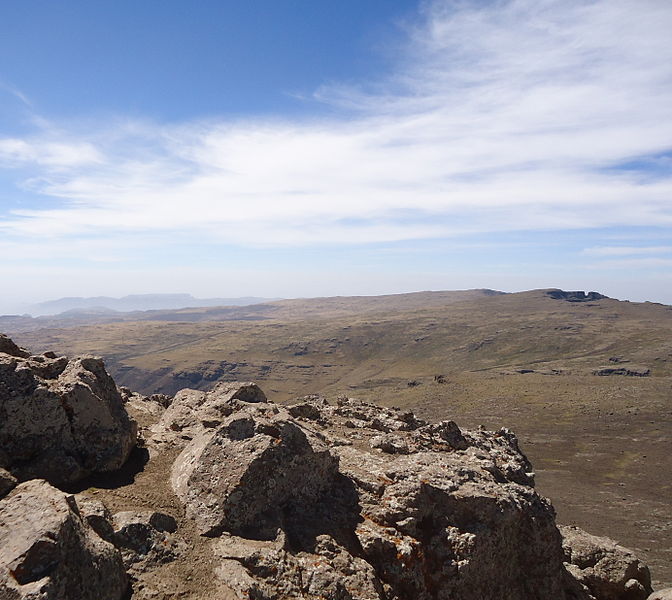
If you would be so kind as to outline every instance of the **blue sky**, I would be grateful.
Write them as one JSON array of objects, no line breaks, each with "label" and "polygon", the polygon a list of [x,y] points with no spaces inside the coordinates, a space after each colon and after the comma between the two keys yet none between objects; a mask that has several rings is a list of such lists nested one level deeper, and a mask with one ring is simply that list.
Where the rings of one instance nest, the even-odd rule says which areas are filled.
[{"label": "blue sky", "polygon": [[624,299],[672,302],[672,5],[666,0],[540,0],[320,1],[310,0],[98,2],[29,0],[0,5],[0,275],[4,283],[0,311],[7,312],[27,303],[60,296],[188,291],[199,296],[304,296],[390,293],[419,290],[488,287],[510,291],[542,287],[596,290]]}]

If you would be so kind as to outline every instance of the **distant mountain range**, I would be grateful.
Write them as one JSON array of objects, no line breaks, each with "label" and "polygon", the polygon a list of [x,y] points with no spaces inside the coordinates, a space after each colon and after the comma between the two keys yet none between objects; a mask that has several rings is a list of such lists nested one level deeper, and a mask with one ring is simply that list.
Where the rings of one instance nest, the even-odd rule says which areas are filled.
[{"label": "distant mountain range", "polygon": [[119,298],[102,296],[94,297],[67,297],[35,304],[27,307],[26,312],[34,316],[56,315],[64,313],[81,312],[91,313],[116,312],[127,312],[153,310],[171,310],[185,308],[196,308],[220,306],[245,306],[279,299],[277,298],[245,297],[231,298],[214,298],[200,299],[188,294],[141,294],[139,295],[130,295]]}]

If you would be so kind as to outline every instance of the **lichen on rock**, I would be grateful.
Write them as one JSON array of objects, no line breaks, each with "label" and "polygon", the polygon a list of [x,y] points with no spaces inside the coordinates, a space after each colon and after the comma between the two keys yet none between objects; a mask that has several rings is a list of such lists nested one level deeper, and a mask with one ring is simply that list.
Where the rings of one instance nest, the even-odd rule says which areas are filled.
[{"label": "lichen on rock", "polygon": [[0,598],[10,600],[121,600],[128,588],[128,581],[120,553],[113,545],[100,538],[81,516],[76,499],[58,490],[43,480],[32,480],[19,485],[10,497],[0,501]]},{"label": "lichen on rock", "polygon": [[0,468],[4,468],[21,481],[34,478],[43,478],[57,485],[73,483],[95,472],[111,471],[122,467],[136,443],[137,429],[135,422],[130,419],[114,382],[105,369],[103,361],[99,358],[85,357],[72,360],[48,355],[32,356],[14,351],[14,355],[0,352]]}]

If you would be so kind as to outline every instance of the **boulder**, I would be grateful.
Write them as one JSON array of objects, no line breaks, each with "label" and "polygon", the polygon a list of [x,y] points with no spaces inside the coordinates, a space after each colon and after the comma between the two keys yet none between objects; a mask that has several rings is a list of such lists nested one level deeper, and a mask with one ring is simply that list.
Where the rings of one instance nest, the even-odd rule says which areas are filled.
[{"label": "boulder", "polygon": [[228,382],[219,384],[212,390],[207,392],[190,389],[185,389],[178,392],[168,406],[161,419],[151,430],[153,434],[151,442],[159,444],[163,443],[182,444],[192,439],[206,429],[213,429],[220,425],[227,416],[248,403],[266,403],[266,397],[262,390],[255,384],[250,382]]},{"label": "boulder", "polygon": [[174,535],[177,529],[177,523],[173,517],[164,513],[148,511],[124,511],[115,514],[113,518],[113,529],[112,540],[115,546],[121,551],[125,566],[129,571],[134,576],[175,560],[184,549],[184,543]]},{"label": "boulder", "polygon": [[575,578],[587,588],[596,600],[646,600],[652,591],[649,569],[637,559],[632,552],[608,538],[591,535],[577,527],[559,526],[563,539],[563,550],[568,568]]},{"label": "boulder", "polygon": [[73,483],[94,472],[115,470],[123,465],[136,443],[137,429],[135,422],[129,418],[115,384],[106,371],[102,360],[90,357],[71,360],[44,355],[28,357],[4,354],[0,354],[0,467],[9,471],[20,480],[43,478],[58,486]]},{"label": "boulder", "polygon": [[646,600],[672,600],[672,588],[665,588],[652,593]]},{"label": "boulder", "polygon": [[459,598],[463,600],[555,598],[568,598],[560,541],[551,505],[531,488],[506,478],[503,472],[493,468],[494,459],[481,451],[419,452],[408,455],[390,454],[368,455],[352,447],[341,447],[334,450],[340,458],[340,471],[356,484],[361,520],[354,531],[365,557],[385,584],[391,587],[398,598]]},{"label": "boulder", "polygon": [[221,426],[213,432],[201,434],[184,449],[173,465],[171,481],[175,493],[185,503],[188,516],[194,519],[200,532],[206,535],[217,535],[224,531],[256,538],[272,538],[282,523],[283,514],[300,504],[318,502],[322,493],[332,486],[337,472],[337,460],[319,438],[303,428],[285,412],[275,408],[276,412],[261,410],[241,410],[227,418]]},{"label": "boulder", "polygon": [[43,480],[32,480],[19,485],[11,496],[0,501],[0,597],[4,600],[116,600],[122,599],[129,587],[121,556],[114,546],[100,538],[88,525],[81,515],[74,497],[61,492]]},{"label": "boulder", "polygon": [[77,500],[79,511],[81,516],[92,529],[103,539],[114,544],[114,529],[112,525],[112,515],[108,508],[101,502],[86,496],[80,496]]}]

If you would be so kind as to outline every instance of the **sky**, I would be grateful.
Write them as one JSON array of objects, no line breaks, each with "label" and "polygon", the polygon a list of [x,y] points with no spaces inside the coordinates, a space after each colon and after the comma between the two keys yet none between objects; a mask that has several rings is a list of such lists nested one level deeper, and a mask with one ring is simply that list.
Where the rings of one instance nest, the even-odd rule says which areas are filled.
[{"label": "sky", "polygon": [[147,1],[24,0],[0,5],[0,312],[17,312],[26,304],[59,297],[183,292],[200,297],[361,295],[447,289],[490,288],[508,291],[554,287],[601,292],[622,299],[672,303],[672,11],[670,0],[253,0]]}]

